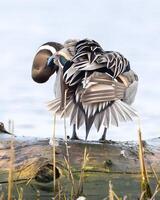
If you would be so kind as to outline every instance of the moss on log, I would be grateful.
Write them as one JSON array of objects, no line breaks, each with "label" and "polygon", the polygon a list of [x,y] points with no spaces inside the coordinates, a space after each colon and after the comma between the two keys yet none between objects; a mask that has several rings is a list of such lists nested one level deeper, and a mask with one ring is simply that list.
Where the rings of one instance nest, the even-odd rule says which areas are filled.
[{"label": "moss on log", "polygon": [[[118,192],[122,195],[126,193],[130,193],[132,191],[136,192],[135,194],[139,193],[139,188],[135,183],[139,183],[140,169],[138,155],[138,145],[134,142],[121,142],[107,141],[106,143],[77,141],[69,141],[67,143],[70,159],[70,163],[72,168],[73,174],[78,177],[81,170],[81,166],[83,161],[83,156],[84,150],[86,147],[89,154],[89,160],[84,168],[85,172],[84,193],[90,197],[86,199],[97,199],[96,194],[105,197],[106,190],[109,180],[112,180],[115,188],[118,187]],[[26,190],[36,189],[30,193],[37,195],[37,190],[40,190],[41,194],[41,199],[52,191],[53,185],[53,148],[49,144],[49,139],[35,138],[24,138],[14,137],[14,158],[13,170],[14,168],[13,178],[16,183],[22,185],[26,188],[26,184],[29,180],[30,183]],[[152,172],[151,165],[157,173],[160,173],[160,139],[158,138],[144,142],[145,150],[145,159],[148,172],[151,174],[151,179],[153,183],[153,187],[156,183],[152,178]],[[0,183],[2,187],[1,190],[5,191],[8,179],[8,172],[10,168],[10,142],[12,137],[8,137],[0,140]],[[70,185],[67,176],[67,170],[64,161],[64,157],[66,157],[66,148],[65,141],[61,139],[56,139],[56,179],[60,181],[65,187],[65,191]],[[127,191],[122,192],[121,187],[122,184]],[[100,184],[102,186],[96,186]]]}]

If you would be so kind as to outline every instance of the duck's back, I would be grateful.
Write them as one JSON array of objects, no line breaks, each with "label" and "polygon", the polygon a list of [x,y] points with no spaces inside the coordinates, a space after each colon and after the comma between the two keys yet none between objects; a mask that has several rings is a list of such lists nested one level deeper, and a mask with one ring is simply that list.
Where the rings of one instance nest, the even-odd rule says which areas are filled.
[{"label": "duck's back", "polygon": [[[66,114],[70,116],[71,124],[76,124],[78,128],[84,123],[90,128],[93,123],[94,123],[98,131],[102,124],[106,127],[108,127],[112,124],[118,126],[120,121],[124,121],[131,120],[136,116],[136,111],[127,104],[131,104],[134,100],[135,95],[137,90],[138,80],[137,75],[130,69],[130,65],[128,61],[124,56],[117,52],[109,51],[104,51],[98,43],[92,40],[83,40],[74,44],[74,46],[72,49],[72,55],[69,59],[63,58],[64,54],[59,57],[59,62],[62,66],[63,70],[62,74],[62,78],[66,94],[62,97],[67,99],[58,98],[54,101],[50,102],[49,106],[51,111],[58,112],[62,115]],[[62,108],[62,102],[65,102],[65,104]]]}]

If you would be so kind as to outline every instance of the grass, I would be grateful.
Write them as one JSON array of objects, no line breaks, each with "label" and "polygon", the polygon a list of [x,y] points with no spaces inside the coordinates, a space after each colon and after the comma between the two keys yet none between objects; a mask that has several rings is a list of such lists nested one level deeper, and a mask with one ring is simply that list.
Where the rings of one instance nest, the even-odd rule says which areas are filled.
[{"label": "grass", "polygon": [[108,196],[109,200],[120,200],[120,199],[114,191],[113,188],[113,186],[110,180],[109,185],[109,193],[108,191],[109,195]]},{"label": "grass", "polygon": [[142,142],[142,135],[140,127],[138,130],[139,136],[139,159],[140,163],[141,177],[141,191],[143,195],[141,195],[141,200],[146,200],[152,197],[152,194],[150,185],[147,172],[144,159],[144,150]]},{"label": "grass", "polygon": [[55,188],[56,184],[55,186],[56,180],[56,141],[55,136],[56,122],[56,114],[54,115],[53,128],[53,139],[52,137],[53,145],[53,155],[52,153],[53,157],[53,191],[55,194]]},{"label": "grass", "polygon": [[[12,136],[10,143],[10,156],[9,154],[10,158],[9,167],[8,184],[8,200],[11,200],[12,198],[13,183],[13,179],[14,163],[15,158],[14,149],[14,136]],[[9,132],[13,134],[14,134],[14,122],[10,120],[9,121]]]}]

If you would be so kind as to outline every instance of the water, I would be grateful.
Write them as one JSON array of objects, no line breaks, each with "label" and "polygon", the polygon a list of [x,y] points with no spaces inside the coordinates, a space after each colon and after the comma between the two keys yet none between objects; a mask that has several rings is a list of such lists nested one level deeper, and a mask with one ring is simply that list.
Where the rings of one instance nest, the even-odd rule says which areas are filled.
[{"label": "water", "polygon": [[[54,75],[46,84],[38,84],[32,81],[31,76],[31,69],[33,58],[37,48],[42,44],[48,41],[54,41],[63,42],[69,38],[92,38],[96,40],[107,50],[115,50],[120,52],[129,59],[132,67],[137,73],[140,79],[138,92],[134,106],[140,112],[143,135],[144,139],[158,137],[160,132],[160,108],[159,104],[160,100],[160,95],[159,88],[160,80],[159,76],[160,70],[159,63],[160,41],[159,37],[160,33],[160,14],[159,9],[160,3],[158,0],[152,1],[139,0],[121,1],[112,0],[114,1],[103,0],[94,2],[82,0],[78,2],[72,0],[66,1],[41,0],[37,1],[26,0],[22,1],[18,0],[0,2],[0,31],[1,35],[0,48],[0,55],[1,59],[0,66],[1,73],[0,86],[0,121],[5,122],[6,127],[8,119],[13,119],[15,122],[15,131],[17,135],[48,137],[52,136],[53,116],[47,111],[46,102],[54,98],[53,93]],[[119,128],[111,127],[108,133],[108,139],[119,140],[137,140],[137,125],[134,123],[124,123]],[[63,137],[64,133],[63,120],[58,119],[56,129],[56,137]],[[93,128],[90,134],[90,139],[98,139],[102,133],[96,133]],[[68,124],[66,133],[70,134],[71,130]],[[80,132],[80,137],[84,137],[84,128]]]}]

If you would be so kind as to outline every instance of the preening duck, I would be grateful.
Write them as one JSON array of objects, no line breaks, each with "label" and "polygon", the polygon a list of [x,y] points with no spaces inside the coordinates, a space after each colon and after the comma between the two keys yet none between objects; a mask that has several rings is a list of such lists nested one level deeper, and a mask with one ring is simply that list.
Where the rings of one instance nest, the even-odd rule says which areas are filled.
[{"label": "preening duck", "polygon": [[[131,70],[129,61],[124,56],[117,52],[113,51],[104,51],[102,47],[94,40],[85,39],[83,40],[69,40],[58,50],[55,53],[49,54],[44,66],[49,68],[50,64],[52,67],[52,75],[56,70],[57,76],[55,84],[55,93],[56,99],[49,102],[48,106],[51,111],[60,115],[63,117],[64,115],[70,117],[70,124],[73,125],[73,132],[72,139],[78,139],[76,132],[76,130],[85,123],[86,131],[86,139],[87,139],[91,126],[94,124],[98,132],[101,126],[104,126],[104,131],[101,140],[106,140],[106,132],[110,125],[119,126],[119,122],[131,120],[137,115],[136,111],[130,106],[133,102],[137,91],[138,81],[138,76]],[[42,45],[40,53],[42,49],[46,45]]]}]

